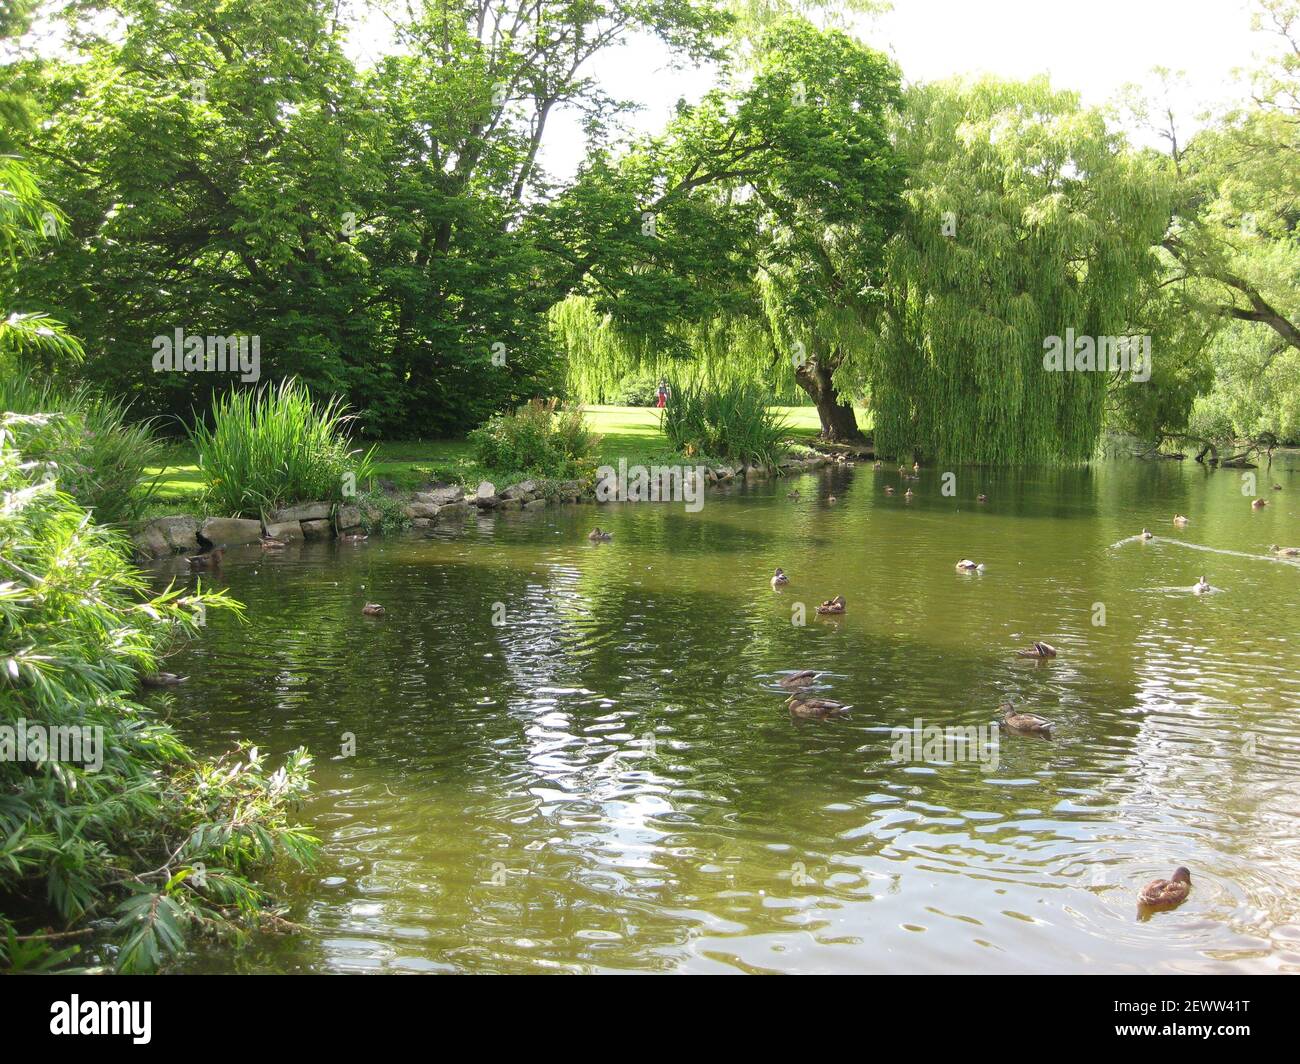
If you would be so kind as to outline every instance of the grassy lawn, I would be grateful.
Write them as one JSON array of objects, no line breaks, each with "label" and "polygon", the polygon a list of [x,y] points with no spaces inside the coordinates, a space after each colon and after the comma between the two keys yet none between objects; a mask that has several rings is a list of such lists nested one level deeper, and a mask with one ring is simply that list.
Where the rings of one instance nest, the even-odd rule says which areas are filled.
[{"label": "grassy lawn", "polygon": [[[378,477],[408,489],[436,480],[472,483],[489,478],[500,488],[524,477],[494,475],[476,465],[470,445],[463,439],[383,442],[377,446],[376,465]],[[653,407],[590,406],[584,409],[590,426],[603,437],[598,451],[600,464],[615,464],[623,457],[631,464],[665,460],[673,457],[659,425],[660,415]],[[195,453],[184,446],[177,446],[163,469],[150,469],[150,474],[161,474],[158,499],[150,514],[162,514],[196,506],[201,488]],[[785,417],[792,439],[813,438],[821,428],[814,407],[777,407]]]}]

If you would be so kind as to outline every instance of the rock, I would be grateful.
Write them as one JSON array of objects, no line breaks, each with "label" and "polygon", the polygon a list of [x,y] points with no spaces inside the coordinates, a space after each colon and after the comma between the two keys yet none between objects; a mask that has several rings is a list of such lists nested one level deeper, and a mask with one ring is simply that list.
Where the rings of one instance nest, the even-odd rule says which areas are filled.
[{"label": "rock", "polygon": [[197,539],[198,520],[192,516],[183,515],[158,518],[150,524],[161,533],[170,551],[180,551],[193,552],[201,549]]},{"label": "rock", "polygon": [[267,519],[271,522],[278,523],[288,521],[307,521],[322,520],[329,517],[332,509],[332,504],[325,502],[314,502],[300,504],[273,512]]},{"label": "rock", "polygon": [[338,530],[344,531],[360,527],[363,523],[362,513],[359,507],[350,505],[340,506],[335,515],[335,523]]},{"label": "rock", "polygon": [[330,521],[325,519],[301,521],[301,527],[304,538],[308,540],[317,540],[330,538],[333,534],[333,527]]},{"label": "rock", "polygon": [[527,498],[537,494],[539,487],[535,480],[527,479],[503,490],[501,494],[502,499],[521,498]]},{"label": "rock", "polygon": [[516,497],[511,498],[501,498],[497,505],[499,509],[503,510],[514,509],[522,509],[525,505],[523,499]]},{"label": "rock", "polygon": [[267,523],[264,527],[266,535],[277,539],[290,540],[303,539],[301,524],[295,520],[276,523]]},{"label": "rock", "polygon": [[262,534],[262,524],[260,520],[232,518],[209,517],[204,520],[198,531],[198,536],[203,542],[217,547],[228,546],[237,546],[259,542]]},{"label": "rock", "polygon": [[171,553],[171,547],[164,533],[158,528],[156,522],[151,522],[132,535],[131,539],[139,555],[144,558],[151,559],[163,557]]},{"label": "rock", "polygon": [[416,492],[413,497],[416,502],[430,504],[439,506],[464,501],[465,492],[462,487],[454,485],[437,486],[428,492]]},{"label": "rock", "polygon": [[427,502],[414,502],[403,505],[403,512],[405,516],[415,519],[431,519],[436,518],[443,507]]},{"label": "rock", "polygon": [[526,502],[523,507],[526,510],[534,510],[547,507],[547,500],[543,498],[538,498]]},{"label": "rock", "polygon": [[468,512],[470,508],[467,502],[462,501],[458,503],[450,503],[438,508],[437,515],[439,519],[455,518],[459,517],[463,518]]},{"label": "rock", "polygon": [[429,528],[434,522],[428,518],[414,518],[411,523],[411,527],[417,529],[422,529]]},{"label": "rock", "polygon": [[475,494],[475,503],[481,507],[490,507],[496,505],[498,500],[495,486],[490,482],[485,481],[480,483]]}]

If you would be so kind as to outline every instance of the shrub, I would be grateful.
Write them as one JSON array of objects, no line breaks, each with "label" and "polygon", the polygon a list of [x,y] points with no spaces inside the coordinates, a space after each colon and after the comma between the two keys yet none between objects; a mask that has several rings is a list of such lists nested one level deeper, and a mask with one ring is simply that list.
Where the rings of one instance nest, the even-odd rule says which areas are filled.
[{"label": "shrub", "polygon": [[535,400],[510,413],[495,415],[468,435],[478,462],[488,469],[507,473],[518,472],[547,477],[577,477],[589,473],[594,466],[594,453],[600,438],[589,430],[579,408],[556,411],[556,402]]},{"label": "shrub", "polygon": [[[191,933],[231,930],[240,922],[256,920],[263,898],[249,876],[280,856],[306,862],[315,840],[288,823],[289,808],[307,786],[308,755],[298,750],[273,774],[254,749],[211,761],[196,759],[166,723],[130,697],[139,673],[155,670],[160,654],[178,637],[196,632],[205,610],[240,608],[221,592],[147,594],[145,580],[127,563],[123,534],[92,523],[82,508],[20,454],[10,434],[16,428],[25,438],[43,427],[41,419],[7,415],[0,425],[0,652],[0,828],[0,967],[43,970],[67,965],[85,942],[97,942],[91,957],[126,972],[153,969],[177,952]],[[58,758],[43,759],[32,738],[43,734],[53,747],[54,727],[94,745],[66,748]],[[96,939],[80,937],[94,926]]]},{"label": "shrub", "polygon": [[14,377],[0,380],[0,412],[52,415],[28,425],[23,447],[28,460],[49,463],[62,488],[104,524],[124,522],[137,518],[149,505],[157,490],[157,478],[148,477],[146,469],[161,465],[165,449],[149,422],[129,423],[127,405],[98,396],[85,386],[62,390],[49,383]]},{"label": "shrub", "polygon": [[198,453],[206,504],[210,510],[232,516],[253,515],[302,501],[328,501],[342,499],[349,476],[355,489],[372,475],[374,448],[364,453],[351,449],[345,431],[353,419],[340,399],[334,396],[321,405],[314,402],[306,386],[291,378],[273,386],[265,385],[255,390],[233,389],[213,403],[210,426],[199,420],[188,434]]},{"label": "shrub", "polygon": [[773,466],[785,452],[783,439],[787,431],[785,418],[769,408],[770,396],[765,388],[755,382],[733,381],[711,387],[701,383],[671,384],[671,398],[661,417],[662,428],[676,450],[688,455],[708,455],[759,465]]},{"label": "shrub", "polygon": [[622,405],[637,407],[656,406],[658,396],[658,377],[651,373],[633,372],[621,378],[614,389],[616,401]]}]

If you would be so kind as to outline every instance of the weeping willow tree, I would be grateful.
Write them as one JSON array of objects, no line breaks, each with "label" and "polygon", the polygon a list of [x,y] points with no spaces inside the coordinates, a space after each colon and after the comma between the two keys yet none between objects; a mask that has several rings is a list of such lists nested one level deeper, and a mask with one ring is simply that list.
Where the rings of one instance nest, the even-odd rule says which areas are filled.
[{"label": "weeping willow tree", "polygon": [[[1113,372],[1056,372],[1044,367],[1047,338],[1127,336],[1160,274],[1159,244],[1169,221],[1169,191],[1157,168],[1108,131],[1101,113],[1081,108],[1076,94],[1051,90],[1046,78],[1018,84],[991,79],[912,88],[898,133],[898,147],[908,166],[907,218],[890,245],[883,301],[854,363],[872,399],[876,450],[887,455],[912,454],[955,462],[1002,463],[1087,460],[1097,449]],[[1154,336],[1153,359],[1160,358],[1160,336]]]}]

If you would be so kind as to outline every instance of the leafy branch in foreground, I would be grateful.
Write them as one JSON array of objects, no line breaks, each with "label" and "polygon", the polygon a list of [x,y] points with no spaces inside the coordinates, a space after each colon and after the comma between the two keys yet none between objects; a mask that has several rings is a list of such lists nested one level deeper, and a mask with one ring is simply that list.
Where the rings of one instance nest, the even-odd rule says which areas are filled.
[{"label": "leafy branch in foreground", "polygon": [[93,521],[49,476],[47,463],[25,461],[16,441],[48,420],[37,416],[0,416],[0,900],[0,968],[44,971],[74,962],[132,972],[155,968],[180,951],[192,935],[233,932],[271,917],[252,875],[277,860],[308,861],[315,841],[288,820],[308,784],[309,754],[299,749],[273,772],[255,748],[213,760],[197,759],[168,725],[132,696],[141,672],[152,672],[175,638],[196,634],[206,612],[243,609],[222,592],[169,590],[150,596],[144,577],[128,564],[124,538]]}]

